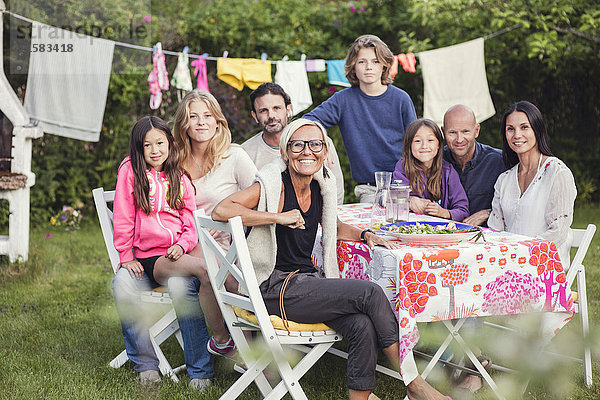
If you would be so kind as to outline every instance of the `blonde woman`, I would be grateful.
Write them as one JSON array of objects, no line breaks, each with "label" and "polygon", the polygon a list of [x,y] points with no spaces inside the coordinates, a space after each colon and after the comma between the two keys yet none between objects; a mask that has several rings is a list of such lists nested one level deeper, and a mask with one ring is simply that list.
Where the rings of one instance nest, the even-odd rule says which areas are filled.
[{"label": "blonde woman", "polygon": [[[197,89],[188,93],[180,103],[175,115],[174,130],[175,140],[180,149],[181,166],[189,173],[196,191],[196,209],[203,209],[208,216],[219,202],[230,195],[251,185],[255,179],[256,168],[253,162],[241,146],[232,143],[231,133],[228,124],[216,99],[208,92]],[[229,247],[229,237],[219,237],[218,240],[223,247]]]},{"label": "blonde woman", "polygon": [[[197,209],[202,209],[209,215],[216,204],[229,195],[251,185],[255,178],[256,168],[245,151],[238,145],[231,143],[231,134],[228,124],[216,99],[208,92],[196,89],[188,93],[181,101],[176,112],[173,132],[176,144],[180,152],[180,164],[189,175],[195,190],[195,203]],[[213,335],[208,341],[207,348],[210,353],[223,356],[231,356],[235,352],[234,343],[226,329],[206,271],[199,246],[189,253],[197,258],[197,262],[189,268],[182,270],[164,269],[155,273],[171,276],[185,274],[193,275],[199,279],[199,298],[206,321],[211,328]],[[229,237],[217,237],[223,247],[229,247]]]},{"label": "blonde woman", "polygon": [[[217,205],[212,214],[213,219],[223,221],[240,214],[244,224],[253,227],[248,237],[248,246],[265,305],[270,314],[282,316],[279,306],[283,286],[285,291],[285,309],[287,317],[297,322],[309,323],[324,322],[348,339],[348,357],[347,380],[350,400],[367,400],[375,386],[375,372],[379,347],[396,368],[400,367],[398,322],[381,287],[370,281],[354,279],[340,279],[336,259],[336,243],[338,239],[365,242],[372,250],[377,244],[396,249],[399,245],[388,241],[368,230],[363,231],[341,222],[337,217],[335,180],[331,178],[331,171],[324,165],[329,149],[327,132],[321,124],[304,118],[290,122],[283,131],[280,140],[281,157],[264,166],[258,173],[256,183],[244,190],[230,196]],[[443,400],[448,399],[417,375],[406,380],[408,398],[412,400]],[[312,265],[311,257],[319,223],[322,228],[324,276]]]}]

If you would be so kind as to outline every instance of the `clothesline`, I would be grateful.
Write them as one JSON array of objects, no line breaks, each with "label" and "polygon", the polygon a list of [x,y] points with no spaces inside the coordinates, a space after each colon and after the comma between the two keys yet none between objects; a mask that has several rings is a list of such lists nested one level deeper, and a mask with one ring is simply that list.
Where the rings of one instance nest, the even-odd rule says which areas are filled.
[{"label": "clothesline", "polygon": [[[516,24],[498,31],[494,32],[483,37],[484,41],[503,34],[523,26],[523,24],[521,23]],[[117,46],[139,50],[153,52],[153,47],[142,46],[124,42],[114,41],[115,45]],[[210,56],[206,54],[199,55],[197,54],[189,54],[188,52],[188,57],[196,59],[201,58],[212,61],[216,61],[221,57]],[[18,19],[22,20],[26,22],[31,23],[38,22],[7,10],[2,12],[4,12]],[[178,56],[180,52],[171,51],[167,50],[163,50],[163,53],[167,55]],[[276,64],[277,61],[270,61],[266,60],[272,64]],[[414,53],[415,57],[419,55],[419,53]],[[329,61],[325,60],[326,64]]]}]

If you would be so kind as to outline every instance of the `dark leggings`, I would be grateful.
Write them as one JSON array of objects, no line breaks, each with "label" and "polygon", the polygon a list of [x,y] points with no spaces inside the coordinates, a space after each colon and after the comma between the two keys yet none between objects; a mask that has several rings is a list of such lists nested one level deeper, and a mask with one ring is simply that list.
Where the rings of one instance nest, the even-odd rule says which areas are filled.
[{"label": "dark leggings", "polygon": [[[297,273],[291,277],[284,294],[284,307],[288,319],[299,323],[316,323],[323,322],[344,336],[348,343],[348,388],[355,390],[372,390],[375,386],[375,372],[378,348],[385,348],[399,341],[399,326],[389,302],[382,289],[375,283],[363,280],[347,279],[323,279],[316,273]],[[269,314],[281,316],[279,308],[279,291],[287,273],[275,269],[270,277],[259,286]]]}]

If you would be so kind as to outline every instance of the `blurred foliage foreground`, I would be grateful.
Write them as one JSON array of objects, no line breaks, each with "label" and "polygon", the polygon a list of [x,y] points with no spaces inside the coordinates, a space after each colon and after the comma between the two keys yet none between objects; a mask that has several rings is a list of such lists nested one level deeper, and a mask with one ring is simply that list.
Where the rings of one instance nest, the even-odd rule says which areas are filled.
[{"label": "blurred foliage foreground", "polygon": [[[0,261],[0,379],[0,399],[61,399],[70,398],[105,399],[218,399],[239,376],[230,360],[222,358],[215,359],[215,384],[204,396],[189,390],[187,373],[179,373],[180,383],[176,384],[165,378],[159,386],[144,388],[137,384],[137,376],[130,361],[117,370],[107,365],[124,347],[121,330],[111,291],[112,270],[96,219],[83,222],[81,229],[73,232],[73,249],[69,250],[71,234],[58,226],[32,230],[30,257],[28,262],[9,264]],[[597,342],[599,331],[596,327],[600,309],[600,238],[597,234],[591,245],[586,258],[588,295],[589,299],[595,385],[588,389],[583,383],[583,369],[581,364],[539,353],[539,339],[534,335],[520,338],[484,326],[468,343],[479,345],[495,364],[517,368],[520,372],[516,375],[492,370],[491,374],[508,400],[521,398],[518,393],[525,378],[531,377],[524,399],[599,399],[600,395],[597,375],[600,364]],[[346,360],[326,354],[300,381],[309,399],[326,400],[347,398],[346,377]],[[579,314],[552,340],[552,351],[578,356],[582,353]],[[401,382],[377,373],[377,386],[374,391],[382,400],[403,398],[406,389]],[[419,324],[421,348],[436,349],[447,334],[439,324]],[[574,227],[585,227],[589,221],[600,225],[600,207],[576,209]],[[184,364],[183,352],[173,336],[161,347],[172,366]],[[453,396],[447,372],[437,366],[427,380],[442,392]],[[536,332],[539,319],[520,320],[527,332]],[[254,384],[239,399],[258,399],[260,395]],[[476,394],[475,399],[491,399],[495,397],[488,386]],[[456,355],[462,354],[458,348],[451,348]],[[380,354],[379,361],[385,363],[385,358]]]},{"label": "blurred foliage foreground", "polygon": [[[34,0],[20,5],[24,15],[37,21],[62,26],[65,19],[76,23],[109,21],[126,26],[133,19],[149,26],[146,46],[161,40],[164,49],[180,50],[187,44],[191,53],[218,56],[227,50],[231,57],[259,57],[265,51],[271,61],[287,55],[295,61],[304,53],[308,58],[343,59],[348,47],[357,36],[368,32],[380,36],[395,54],[439,48],[484,36],[519,23],[519,28],[485,41],[485,54],[489,88],[498,113],[482,124],[480,141],[499,147],[501,143],[499,122],[507,105],[524,98],[536,103],[545,115],[553,151],[573,170],[578,188],[578,204],[599,200],[600,169],[591,167],[600,162],[600,109],[596,97],[600,90],[600,76],[597,57],[600,52],[600,3],[594,0],[549,1],[539,0],[432,0],[425,2],[410,0],[325,1],[281,0],[200,1],[178,0],[166,3],[134,0],[108,1],[99,9],[92,0],[49,3],[42,0]],[[34,141],[32,168],[37,177],[31,193],[32,222],[46,222],[65,206],[84,204],[83,215],[94,215],[90,189],[100,186],[114,189],[118,164],[126,154],[130,128],[139,117],[152,113],[171,121],[177,102],[176,90],[164,93],[162,106],[156,111],[150,110],[147,77],[151,67],[151,54],[116,46],[100,142],[89,143],[48,135]],[[234,140],[239,143],[258,131],[250,116],[248,100],[249,88],[239,92],[216,78],[216,63],[208,60],[209,88],[221,104],[232,129]],[[400,71],[393,83],[410,93],[419,116],[423,108],[423,83],[419,67],[415,75]],[[338,89],[328,85],[326,72],[308,73],[314,105],[318,105]],[[346,202],[355,200],[346,155],[337,128],[332,133],[346,177]],[[9,52],[10,28],[21,22],[4,14],[5,68],[19,56]],[[8,75],[15,91],[22,97],[26,87],[26,74]],[[0,201],[0,226],[7,225],[7,206]],[[172,74],[177,57],[167,56],[167,69]]]}]

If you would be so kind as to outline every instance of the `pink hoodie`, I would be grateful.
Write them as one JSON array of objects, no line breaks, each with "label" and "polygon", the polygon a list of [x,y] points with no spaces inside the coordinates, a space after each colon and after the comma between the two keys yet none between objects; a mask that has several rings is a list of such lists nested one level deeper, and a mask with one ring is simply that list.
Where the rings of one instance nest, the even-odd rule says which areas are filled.
[{"label": "pink hoodie", "polygon": [[114,203],[114,245],[120,256],[121,263],[132,261],[135,253],[135,258],[144,258],[164,255],[172,245],[177,244],[181,246],[186,254],[197,244],[198,240],[192,213],[196,209],[193,186],[187,176],[182,175],[181,179],[183,202],[183,207],[180,211],[171,209],[165,198],[169,184],[164,171],[158,172],[153,168],[149,168],[146,173],[149,181],[149,195],[152,212],[148,215],[135,206],[134,191],[134,175],[129,156],[122,161],[119,168]]}]

